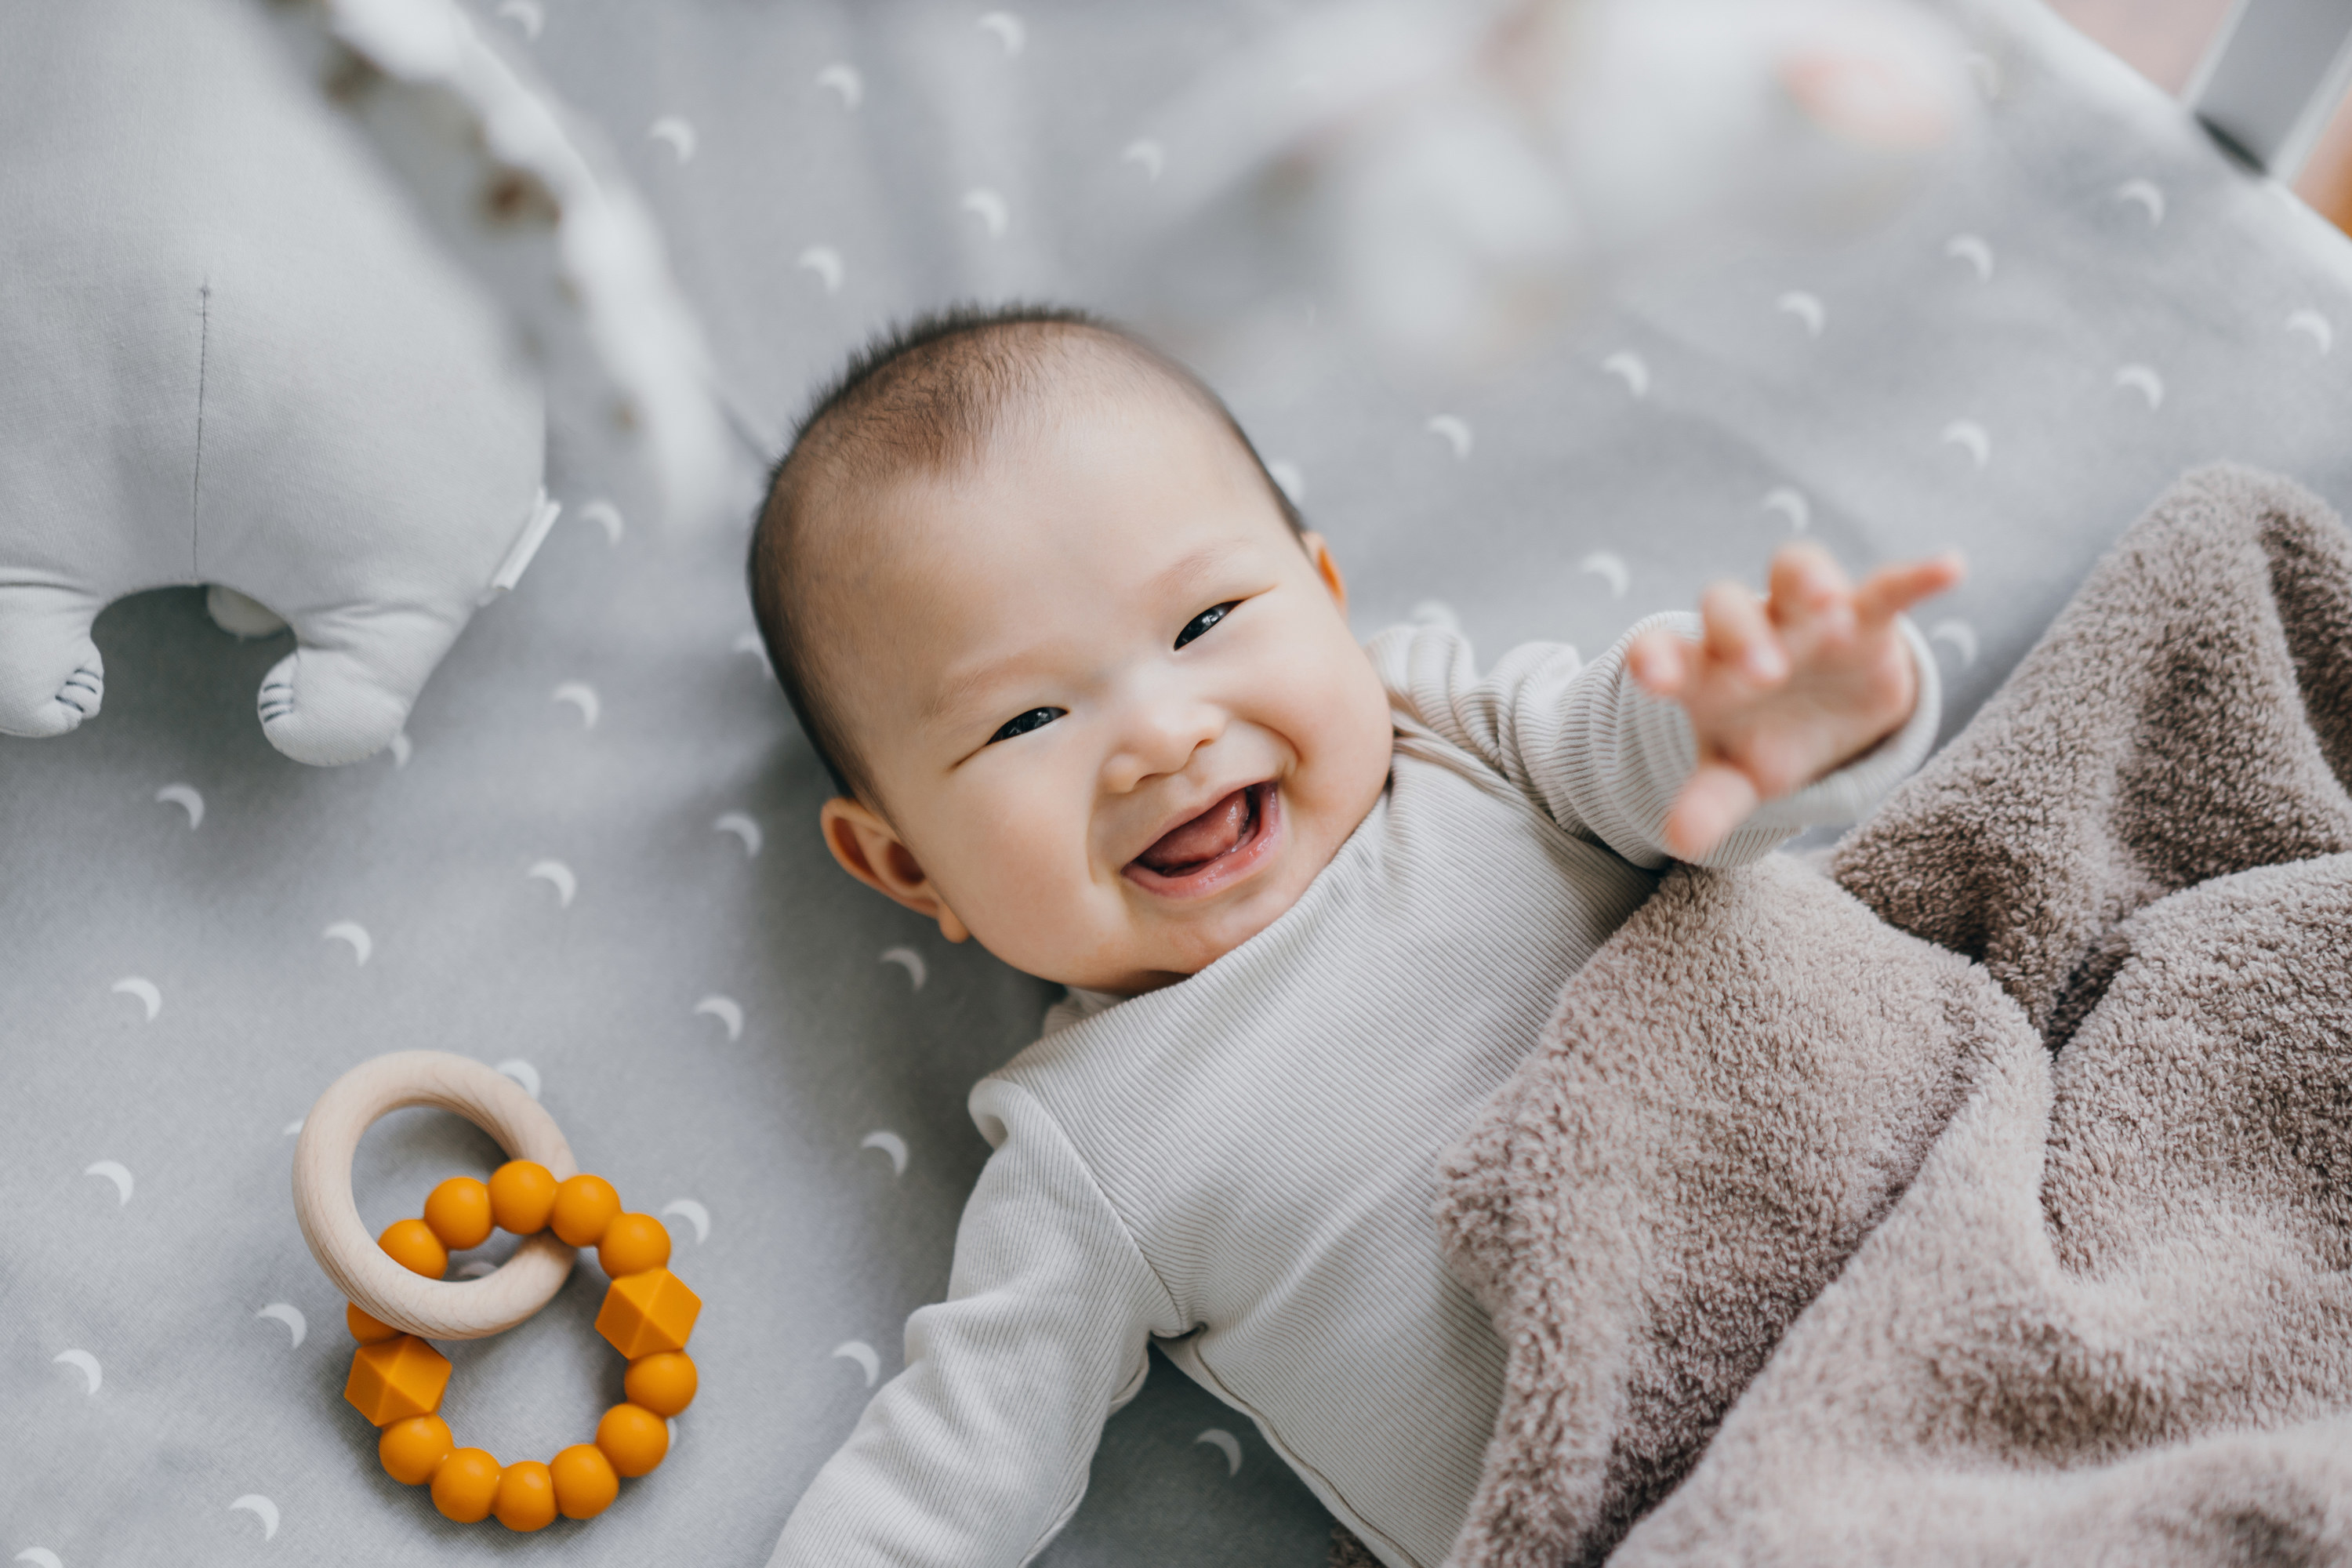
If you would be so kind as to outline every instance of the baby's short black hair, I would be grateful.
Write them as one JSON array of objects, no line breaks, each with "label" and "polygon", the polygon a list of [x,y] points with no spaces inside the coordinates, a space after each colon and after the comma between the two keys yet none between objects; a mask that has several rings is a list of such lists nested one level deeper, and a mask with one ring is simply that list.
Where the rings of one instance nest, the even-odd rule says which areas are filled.
[{"label": "baby's short black hair", "polygon": [[1286,524],[1303,534],[1303,518],[1222,400],[1197,374],[1122,326],[1081,309],[1019,302],[995,306],[965,303],[893,324],[868,341],[818,393],[773,468],[752,535],[748,567],[754,614],[773,669],[808,740],[840,793],[881,808],[843,714],[815,677],[817,618],[795,594],[811,521],[827,500],[908,471],[954,470],[979,461],[1006,407],[1037,388],[1049,353],[1075,334],[1111,351],[1129,368],[1169,382],[1223,424],[1256,466]]}]

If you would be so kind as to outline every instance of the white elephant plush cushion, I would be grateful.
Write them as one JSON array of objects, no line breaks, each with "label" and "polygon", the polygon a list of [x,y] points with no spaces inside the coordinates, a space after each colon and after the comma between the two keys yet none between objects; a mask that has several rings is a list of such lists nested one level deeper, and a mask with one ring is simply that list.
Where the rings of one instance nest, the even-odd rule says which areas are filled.
[{"label": "white elephant plush cushion", "polygon": [[76,0],[0,9],[0,732],[59,735],[98,712],[105,676],[90,626],[111,599],[162,585],[212,584],[215,617],[245,636],[290,626],[296,649],[265,678],[258,710],[268,739],[290,758],[329,765],[369,756],[399,734],[422,686],[492,587],[509,585],[550,518],[540,499],[545,440],[540,396],[499,312],[441,254],[355,133],[294,71],[251,0]]}]

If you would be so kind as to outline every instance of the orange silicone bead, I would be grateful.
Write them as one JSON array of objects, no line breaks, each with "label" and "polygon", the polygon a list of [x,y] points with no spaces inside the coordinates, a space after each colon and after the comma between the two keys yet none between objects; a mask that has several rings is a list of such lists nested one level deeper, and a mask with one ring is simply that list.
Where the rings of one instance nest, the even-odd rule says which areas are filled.
[{"label": "orange silicone bead", "polygon": [[568,1246],[582,1247],[597,1245],[612,1220],[620,1214],[620,1200],[614,1187],[601,1177],[583,1173],[565,1181],[557,1187],[550,1222],[557,1236]]},{"label": "orange silicone bead", "polygon": [[404,1267],[429,1279],[439,1279],[448,1266],[448,1250],[428,1225],[421,1219],[402,1219],[390,1226],[379,1236],[379,1244],[384,1251]]},{"label": "orange silicone bead", "polygon": [[620,1214],[608,1224],[598,1245],[598,1260],[606,1275],[615,1278],[665,1266],[670,1258],[672,1243],[667,1226],[654,1216],[642,1214]]},{"label": "orange silicone bead", "polygon": [[697,1295],[667,1268],[656,1268],[612,1280],[593,1326],[624,1357],[633,1361],[655,1352],[684,1350],[702,1304]]},{"label": "orange silicone bead", "polygon": [[373,1425],[380,1427],[436,1411],[451,1373],[451,1363],[421,1339],[404,1335],[362,1346],[355,1352],[343,1396]]},{"label": "orange silicone bead", "polygon": [[427,1415],[407,1418],[385,1426],[379,1440],[379,1458],[386,1472],[404,1485],[420,1485],[429,1480],[442,1461],[454,1450],[453,1436],[446,1422],[436,1415]]},{"label": "orange silicone bead", "polygon": [[619,1478],[603,1451],[592,1444],[580,1444],[566,1448],[556,1455],[550,1467],[556,1502],[564,1517],[582,1521],[596,1516],[616,1500]]},{"label": "orange silicone bead", "polygon": [[537,1461],[520,1461],[507,1468],[498,1482],[491,1511],[507,1529],[520,1532],[539,1530],[552,1522],[557,1514],[557,1500],[550,1467]]},{"label": "orange silicone bead", "polygon": [[354,1303],[347,1303],[346,1315],[347,1327],[354,1338],[362,1344],[375,1343],[397,1336],[401,1331],[373,1317]]},{"label": "orange silicone bead", "polygon": [[493,1215],[498,1227],[520,1236],[534,1235],[548,1225],[559,1185],[545,1166],[531,1161],[512,1161],[498,1168],[487,1185]]},{"label": "orange silicone bead", "polygon": [[488,1238],[494,1226],[488,1187],[475,1178],[459,1176],[447,1179],[436,1187],[425,1204],[423,1220],[435,1235],[449,1250],[461,1250],[479,1247]]},{"label": "orange silicone bead", "polygon": [[661,1417],[634,1404],[622,1404],[610,1408],[599,1422],[594,1442],[620,1477],[632,1478],[641,1477],[657,1467],[666,1456],[669,1441],[667,1425]]},{"label": "orange silicone bead", "polygon": [[496,1458],[485,1450],[470,1447],[457,1449],[443,1459],[432,1477],[431,1493],[435,1506],[445,1517],[460,1523],[475,1523],[488,1516],[499,1488],[502,1470]]},{"label": "orange silicone bead", "polygon": [[663,1417],[674,1416],[687,1408],[697,1394],[698,1380],[697,1369],[689,1357],[681,1352],[666,1352],[644,1356],[631,1363],[625,1378],[625,1392],[629,1402]]}]

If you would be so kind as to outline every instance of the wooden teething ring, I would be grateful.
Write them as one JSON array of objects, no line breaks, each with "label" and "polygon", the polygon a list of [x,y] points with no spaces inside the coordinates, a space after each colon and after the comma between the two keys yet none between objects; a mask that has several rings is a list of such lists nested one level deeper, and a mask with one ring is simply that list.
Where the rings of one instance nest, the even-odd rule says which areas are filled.
[{"label": "wooden teething ring", "polygon": [[[672,1239],[657,1216],[623,1211],[617,1191],[600,1176],[580,1173],[554,1121],[520,1088],[481,1064],[446,1053],[415,1051],[381,1057],[344,1074],[312,1108],[296,1151],[295,1206],[306,1240],[320,1267],[352,1299],[345,1323],[359,1344],[342,1397],[379,1429],[378,1456],[387,1474],[405,1485],[429,1487],[436,1510],[458,1523],[495,1517],[510,1531],[535,1531],[558,1518],[591,1519],[615,1501],[621,1479],[641,1477],[659,1466],[670,1447],[670,1419],[692,1403],[699,1377],[685,1349],[702,1303],[667,1268]],[[453,1364],[425,1341],[483,1338],[516,1325],[542,1308],[567,1277],[579,1248],[594,1247],[610,1283],[594,1328],[629,1363],[623,1403],[605,1411],[593,1443],[567,1447],[551,1460],[505,1465],[483,1448],[461,1447],[438,1411]],[[359,1219],[351,1187],[352,1163],[363,1131],[387,1111],[418,1104],[450,1110],[490,1132],[511,1157],[485,1182],[457,1174],[434,1188],[421,1218],[397,1220],[372,1241]],[[477,1282],[444,1283],[451,1250],[480,1247],[499,1228],[526,1238],[508,1262]]]},{"label": "wooden teething ring", "polygon": [[478,1280],[454,1282],[428,1279],[404,1268],[383,1249],[360,1219],[352,1187],[352,1163],[362,1136],[373,1122],[394,1110],[425,1105],[455,1112],[488,1132],[510,1157],[541,1163],[560,1181],[578,1173],[575,1159],[555,1121],[519,1084],[482,1064],[450,1053],[417,1050],[379,1057],[352,1068],[328,1089],[307,1115],[294,1155],[293,1194],[298,1222],[316,1262],[350,1300],[383,1323],[421,1338],[457,1342],[493,1336],[527,1320],[553,1298],[574,1265],[576,1251],[548,1232],[528,1237],[499,1268]]}]

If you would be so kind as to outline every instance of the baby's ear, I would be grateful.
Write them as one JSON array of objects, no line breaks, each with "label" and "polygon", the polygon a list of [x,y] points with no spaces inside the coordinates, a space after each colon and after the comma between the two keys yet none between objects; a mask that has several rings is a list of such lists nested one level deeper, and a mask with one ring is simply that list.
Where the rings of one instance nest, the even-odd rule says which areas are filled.
[{"label": "baby's ear", "polygon": [[951,910],[911,852],[887,821],[863,804],[850,797],[837,796],[828,800],[821,809],[821,832],[835,859],[850,875],[907,908],[938,921],[944,937],[951,942],[962,942],[970,931]]},{"label": "baby's ear", "polygon": [[1301,540],[1318,575],[1333,596],[1343,616],[1348,608],[1348,595],[1344,578],[1325,538],[1318,532],[1309,531],[1301,533]]}]

